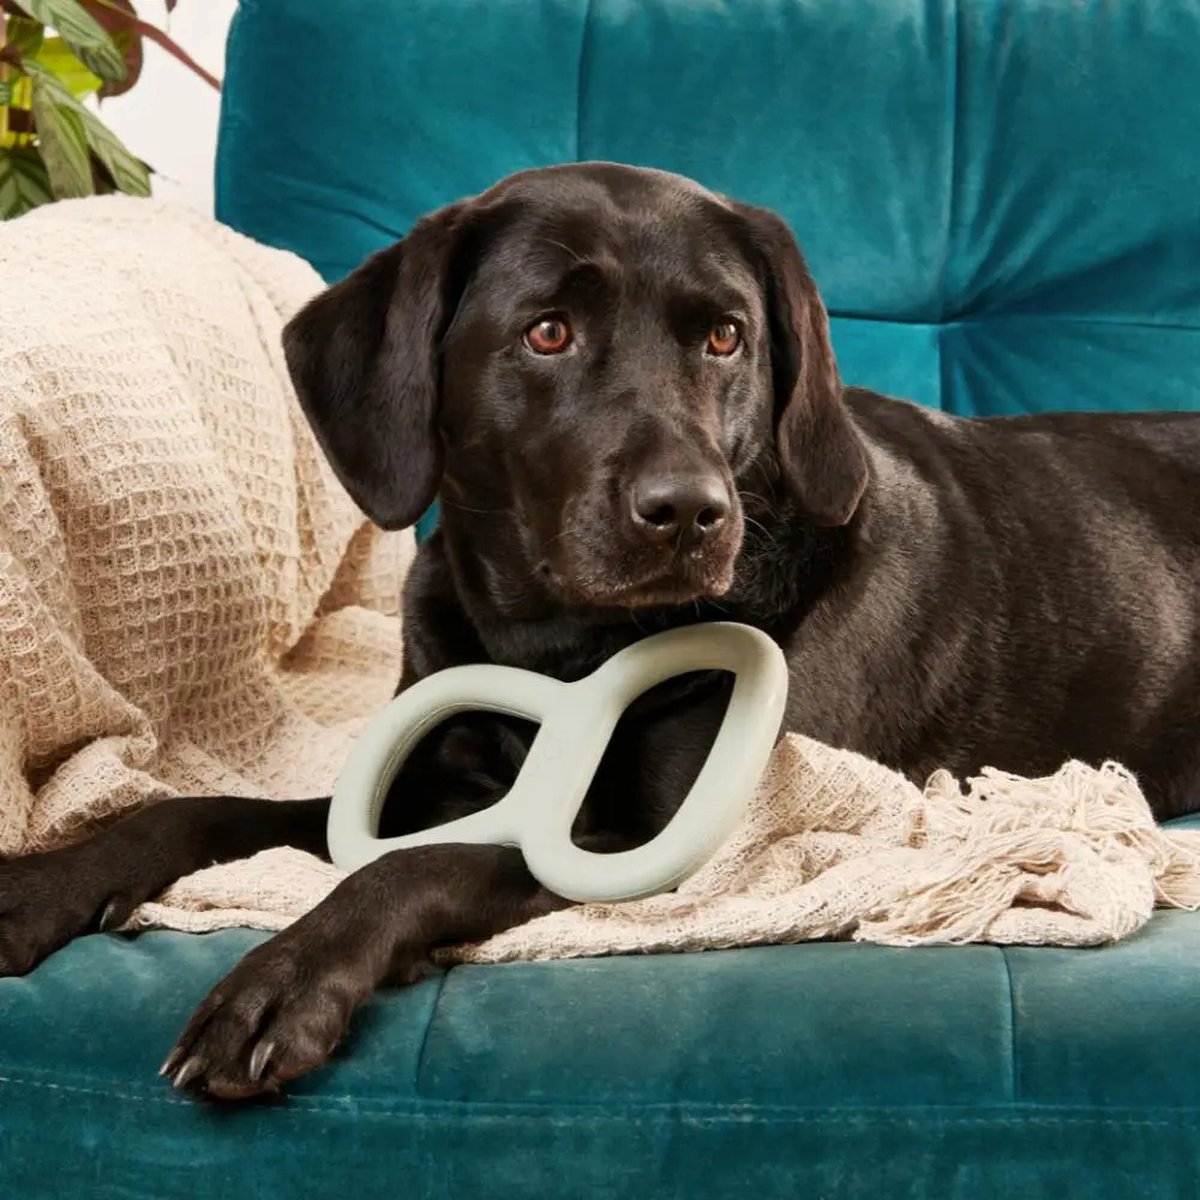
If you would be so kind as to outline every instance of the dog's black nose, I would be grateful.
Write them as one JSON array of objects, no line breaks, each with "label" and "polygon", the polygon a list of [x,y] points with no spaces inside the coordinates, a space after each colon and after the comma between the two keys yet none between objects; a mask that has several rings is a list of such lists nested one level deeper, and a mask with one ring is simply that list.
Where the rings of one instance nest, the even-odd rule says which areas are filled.
[{"label": "dog's black nose", "polygon": [[722,478],[715,474],[691,474],[684,476],[655,476],[635,484],[631,494],[631,516],[634,525],[649,539],[662,542],[672,541],[681,536],[685,542],[697,542],[717,532],[728,516],[730,505],[728,490]]}]

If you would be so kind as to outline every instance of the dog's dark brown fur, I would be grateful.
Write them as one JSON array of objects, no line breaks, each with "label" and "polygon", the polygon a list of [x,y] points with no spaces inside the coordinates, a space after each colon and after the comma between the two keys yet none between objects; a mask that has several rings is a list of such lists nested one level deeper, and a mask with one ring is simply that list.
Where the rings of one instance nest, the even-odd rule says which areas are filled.
[{"label": "dog's dark brown fur", "polygon": [[[867,753],[920,779],[938,765],[966,774],[987,763],[1023,773],[1048,772],[1068,757],[1122,760],[1138,772],[1160,817],[1191,810],[1200,798],[1200,418],[1076,416],[969,422],[840,386],[824,310],[788,229],[772,214],[724,200],[677,176],[596,163],[526,173],[422,221],[409,236],[315,300],[288,325],[285,345],[299,396],[335,469],[364,510],[384,527],[406,527],[440,494],[442,529],[422,547],[407,588],[405,686],[450,664],[498,661],[575,679],[639,636],[679,623],[731,618],[759,625],[783,644],[792,674],[785,727]],[[482,937],[563,904],[532,881],[515,850],[451,845],[390,854],[352,876],[312,913],[249,955],[201,1006],[166,1063],[174,1082],[232,1098],[268,1091],[323,1062],[375,985],[419,976],[437,944]],[[74,935],[112,925],[184,872],[284,842],[322,853],[327,800],[288,803],[215,798],[162,801],[75,847],[0,867],[0,972],[22,973]],[[638,843],[663,827],[701,763],[726,698],[723,678],[697,674],[649,692],[622,721],[579,822],[578,840],[605,850]],[[421,827],[479,808],[503,793],[520,764],[532,730],[499,716],[463,715],[437,730],[408,764],[391,793],[385,834]]]}]

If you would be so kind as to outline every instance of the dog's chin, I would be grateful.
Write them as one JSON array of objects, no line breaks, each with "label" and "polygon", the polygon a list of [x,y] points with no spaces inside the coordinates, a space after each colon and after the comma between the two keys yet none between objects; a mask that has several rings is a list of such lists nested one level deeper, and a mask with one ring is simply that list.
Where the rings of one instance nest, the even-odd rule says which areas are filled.
[{"label": "dog's chin", "polygon": [[631,578],[620,573],[600,570],[574,572],[560,571],[545,563],[541,573],[545,583],[561,602],[574,606],[625,609],[631,610],[689,605],[723,596],[733,584],[734,559],[715,561],[703,561],[676,565],[669,571]]}]

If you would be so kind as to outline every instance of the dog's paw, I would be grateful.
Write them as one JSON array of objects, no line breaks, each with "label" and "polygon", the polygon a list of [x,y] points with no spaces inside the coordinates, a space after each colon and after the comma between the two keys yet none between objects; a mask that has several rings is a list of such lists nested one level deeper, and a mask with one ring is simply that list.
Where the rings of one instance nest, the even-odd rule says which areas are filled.
[{"label": "dog's paw", "polygon": [[127,892],[85,848],[87,844],[0,862],[0,977],[26,974],[47,956],[78,935],[119,927],[144,897]]},{"label": "dog's paw", "polygon": [[200,1005],[160,1069],[176,1088],[188,1088],[220,1100],[241,1100],[276,1092],[286,1083],[324,1064],[346,1033],[353,1013],[372,991],[374,982],[368,966],[351,945],[309,944],[291,928],[249,953]]}]

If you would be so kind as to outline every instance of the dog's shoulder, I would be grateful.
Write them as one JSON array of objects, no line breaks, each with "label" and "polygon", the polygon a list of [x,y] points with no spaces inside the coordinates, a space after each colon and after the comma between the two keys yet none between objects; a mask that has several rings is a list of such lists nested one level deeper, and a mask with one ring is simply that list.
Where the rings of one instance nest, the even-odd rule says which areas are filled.
[{"label": "dog's shoulder", "polygon": [[462,603],[440,531],[435,530],[419,547],[405,582],[403,599],[404,669],[401,688],[428,675],[451,666],[488,661],[488,656],[477,631]]}]

